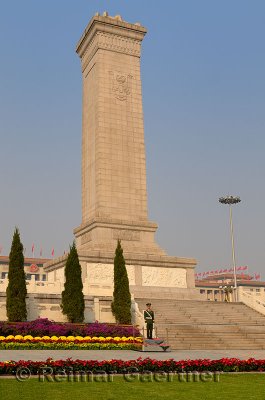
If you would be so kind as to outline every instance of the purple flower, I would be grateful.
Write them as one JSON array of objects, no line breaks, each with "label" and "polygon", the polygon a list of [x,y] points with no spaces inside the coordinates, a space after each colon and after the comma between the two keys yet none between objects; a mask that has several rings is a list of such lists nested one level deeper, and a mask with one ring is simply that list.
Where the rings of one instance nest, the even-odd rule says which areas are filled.
[{"label": "purple flower", "polygon": [[123,326],[115,324],[109,324],[96,322],[87,324],[58,323],[57,323],[46,318],[41,318],[31,321],[18,323],[0,322],[0,335],[6,336],[9,335],[25,335],[40,336],[47,335],[66,336],[71,335],[78,336],[76,335],[85,336],[101,336],[105,337],[110,336],[140,336],[139,330],[134,328],[131,326]]}]

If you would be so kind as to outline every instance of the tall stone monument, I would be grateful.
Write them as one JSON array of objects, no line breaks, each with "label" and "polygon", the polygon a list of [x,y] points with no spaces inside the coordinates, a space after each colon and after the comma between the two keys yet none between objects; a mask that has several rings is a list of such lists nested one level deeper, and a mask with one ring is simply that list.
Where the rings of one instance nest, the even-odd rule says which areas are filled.
[{"label": "tall stone monument", "polygon": [[[194,285],[194,267],[197,262],[193,259],[168,256],[155,241],[156,223],[148,220],[147,203],[145,150],[140,65],[141,47],[142,41],[147,31],[138,23],[133,24],[123,21],[120,16],[111,17],[105,12],[101,17],[98,13],[91,19],[76,47],[76,51],[81,60],[83,87],[82,150],[82,221],[80,226],[74,230],[79,256],[82,266],[84,285],[89,295],[112,295],[113,286],[113,261],[117,240],[121,240],[127,267],[131,290],[136,296],[156,294],[171,290],[175,293],[179,290],[184,297],[192,297]],[[62,258],[50,263],[47,267],[49,271],[62,268],[66,260]],[[57,278],[61,275],[58,270]]]},{"label": "tall stone monument", "polygon": [[156,224],[148,220],[147,209],[145,152],[141,85],[140,64],[141,43],[147,30],[139,24],[132,24],[122,21],[121,17],[95,16],[90,22],[78,43],[76,50],[81,59],[83,84],[82,172],[82,225],[74,231],[79,251],[97,251],[105,253],[111,251],[112,255],[117,243],[117,239],[121,239],[125,252],[165,255],[154,241],[154,234],[157,228]]}]

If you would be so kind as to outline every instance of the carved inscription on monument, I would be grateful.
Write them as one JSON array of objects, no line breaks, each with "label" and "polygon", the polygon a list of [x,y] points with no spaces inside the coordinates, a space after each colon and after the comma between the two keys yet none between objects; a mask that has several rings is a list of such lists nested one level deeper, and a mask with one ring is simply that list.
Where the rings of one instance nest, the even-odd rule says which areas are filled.
[{"label": "carved inscription on monument", "polygon": [[138,231],[129,230],[119,229],[114,229],[112,233],[113,233],[113,239],[119,240],[118,239],[124,240],[135,241],[140,241],[140,232]]},{"label": "carved inscription on monument", "polygon": [[110,71],[111,82],[112,90],[116,98],[122,101],[126,100],[128,95],[131,93],[131,83],[132,75],[128,74],[127,75],[119,71]]},{"label": "carved inscription on monument", "polygon": [[88,232],[84,234],[81,238],[81,243],[83,244],[88,242],[92,240],[91,233],[92,232]]}]

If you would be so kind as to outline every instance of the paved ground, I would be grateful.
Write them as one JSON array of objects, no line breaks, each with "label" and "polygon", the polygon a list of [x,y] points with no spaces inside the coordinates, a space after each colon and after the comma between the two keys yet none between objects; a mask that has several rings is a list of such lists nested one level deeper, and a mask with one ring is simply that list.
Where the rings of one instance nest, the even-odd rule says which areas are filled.
[{"label": "paved ground", "polygon": [[172,358],[176,360],[187,359],[197,359],[201,358],[214,359],[218,359],[226,357],[228,358],[233,357],[243,359],[254,358],[261,359],[265,359],[265,350],[183,350],[167,352],[147,352],[108,350],[48,350],[0,350],[0,361],[14,360],[15,361],[22,360],[43,361],[50,357],[54,359],[64,359],[68,358],[79,359],[103,360],[118,359],[127,360],[136,359],[139,357],[146,358],[148,357],[161,360]]}]

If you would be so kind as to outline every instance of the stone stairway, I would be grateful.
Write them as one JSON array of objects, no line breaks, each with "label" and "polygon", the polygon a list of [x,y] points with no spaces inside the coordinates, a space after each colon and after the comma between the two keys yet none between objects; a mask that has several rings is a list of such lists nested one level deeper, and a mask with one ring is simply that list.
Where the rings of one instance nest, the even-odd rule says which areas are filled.
[{"label": "stone stairway", "polygon": [[[152,299],[152,308],[155,313],[155,323],[158,336],[165,339],[172,349],[265,349],[265,317],[242,303],[229,303],[219,302],[167,299]],[[140,312],[145,309],[146,299],[135,299],[138,304]]]}]

